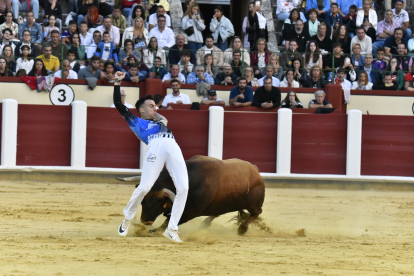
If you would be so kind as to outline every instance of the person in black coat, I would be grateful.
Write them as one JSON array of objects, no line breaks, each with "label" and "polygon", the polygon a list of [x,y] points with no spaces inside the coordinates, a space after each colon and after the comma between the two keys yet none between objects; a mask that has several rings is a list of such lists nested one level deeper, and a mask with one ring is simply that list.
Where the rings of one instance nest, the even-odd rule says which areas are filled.
[{"label": "person in black coat", "polygon": [[[249,28],[247,30],[249,34],[248,40],[249,38],[250,45],[255,45],[257,40],[260,38],[264,38],[267,43],[268,39],[268,33],[266,19],[261,11],[262,0],[256,0],[254,9],[250,12],[249,10],[248,15]],[[256,5],[259,1],[260,2],[260,6]]]},{"label": "person in black coat", "polygon": [[15,50],[15,54],[14,54],[16,58],[20,57],[21,53],[21,47],[23,44],[30,45],[30,53],[32,57],[36,57],[38,56],[37,52],[37,48],[35,44],[33,43],[31,43],[31,34],[29,30],[24,30],[21,37],[19,38],[24,42],[20,42],[16,45]]},{"label": "person in black coat", "polygon": [[381,81],[381,79],[374,84],[373,86],[373,90],[391,90],[396,91],[398,90],[398,86],[397,82],[393,82],[392,79],[392,75],[390,72],[386,72],[384,73],[384,77]]},{"label": "person in black coat", "polygon": [[216,85],[236,85],[238,77],[233,72],[232,68],[229,64],[225,64],[223,70],[223,72],[218,74],[217,75],[214,80]]},{"label": "person in black coat", "polygon": [[188,44],[185,44],[185,38],[182,34],[178,34],[176,38],[176,44],[171,47],[168,52],[168,60],[170,65],[178,64],[181,59],[181,53],[184,49],[185,50],[189,51],[191,55],[190,57],[190,61],[194,66],[196,63],[196,51],[192,51]]},{"label": "person in black coat", "polygon": [[280,107],[281,101],[281,92],[278,88],[273,86],[273,82],[271,77],[265,77],[263,86],[259,87],[255,92],[252,105],[261,108],[265,108],[269,109],[273,108]]}]

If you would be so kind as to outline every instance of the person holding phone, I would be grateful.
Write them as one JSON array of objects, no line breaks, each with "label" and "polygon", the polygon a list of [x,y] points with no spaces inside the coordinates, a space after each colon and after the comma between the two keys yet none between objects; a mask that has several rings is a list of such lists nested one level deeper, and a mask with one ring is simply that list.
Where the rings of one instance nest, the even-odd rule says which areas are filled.
[{"label": "person holding phone", "polygon": [[230,20],[223,15],[223,7],[220,5],[216,5],[218,6],[215,6],[213,18],[210,23],[210,31],[214,34],[212,34],[214,38],[214,45],[219,48],[220,48],[223,53],[228,47],[228,43],[227,39],[232,36],[234,36],[235,33],[233,25]]},{"label": "person holding phone", "polygon": [[261,0],[256,0],[254,8],[251,13],[248,14],[249,25],[255,27],[255,31],[253,34],[254,38],[248,38],[252,40],[254,46],[259,38],[264,38],[266,42],[268,41],[268,37],[267,22],[265,17],[261,10],[262,3]]},{"label": "person holding phone", "polygon": [[188,38],[188,45],[195,56],[195,52],[203,46],[204,39],[202,32],[206,27],[203,22],[201,18],[199,10],[200,10],[198,3],[194,2],[189,5],[189,7],[187,10],[182,19],[182,27]]}]

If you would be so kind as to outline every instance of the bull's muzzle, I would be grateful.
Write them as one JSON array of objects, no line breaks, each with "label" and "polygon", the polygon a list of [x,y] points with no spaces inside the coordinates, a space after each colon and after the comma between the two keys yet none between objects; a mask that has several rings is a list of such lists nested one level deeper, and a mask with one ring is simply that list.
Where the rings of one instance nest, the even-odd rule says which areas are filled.
[{"label": "bull's muzzle", "polygon": [[153,221],[145,221],[141,219],[140,219],[142,224],[144,224],[146,226],[150,226],[155,222]]}]

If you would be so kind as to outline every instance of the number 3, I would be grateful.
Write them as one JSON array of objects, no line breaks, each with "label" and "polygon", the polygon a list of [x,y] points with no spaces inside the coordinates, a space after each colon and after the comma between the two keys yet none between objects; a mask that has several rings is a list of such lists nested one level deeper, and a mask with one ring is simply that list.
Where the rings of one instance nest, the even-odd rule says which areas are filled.
[{"label": "number 3", "polygon": [[66,97],[65,94],[66,96],[66,91],[62,89],[57,92],[61,93],[61,95],[63,98],[62,99],[60,98],[57,99],[61,102],[65,102],[66,101]]}]

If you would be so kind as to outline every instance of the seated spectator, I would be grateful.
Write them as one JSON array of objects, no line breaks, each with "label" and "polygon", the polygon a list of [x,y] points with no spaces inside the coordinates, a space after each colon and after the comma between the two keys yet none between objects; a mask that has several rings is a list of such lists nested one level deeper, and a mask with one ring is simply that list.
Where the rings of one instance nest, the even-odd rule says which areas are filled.
[{"label": "seated spectator", "polygon": [[62,30],[62,9],[60,3],[56,0],[50,0],[48,1],[44,1],[46,2],[44,6],[45,9],[44,12],[45,13],[43,25],[44,26],[48,23],[50,24],[51,17],[54,16],[56,22],[55,23],[59,28],[59,30]]},{"label": "seated spectator", "polygon": [[[383,2],[383,6],[386,10],[387,9],[395,8],[395,3],[398,1],[396,0],[386,0]],[[407,1],[403,2],[403,9],[406,10],[406,2]]]},{"label": "seated spectator", "polygon": [[139,71],[138,66],[137,64],[130,64],[129,67],[129,69],[125,76],[124,80],[127,81],[135,83],[143,82],[145,80],[145,76]]},{"label": "seated spectator", "polygon": [[196,2],[192,2],[183,17],[181,23],[182,28],[187,35],[188,41],[188,45],[192,51],[196,51],[202,47],[204,42],[202,33],[205,29],[205,26],[199,12],[199,6]]},{"label": "seated spectator", "polygon": [[372,39],[368,36],[366,35],[364,27],[358,27],[356,34],[357,35],[353,37],[351,41],[351,51],[353,46],[353,45],[357,43],[360,44],[361,50],[361,54],[363,55],[372,53]]},{"label": "seated spectator", "polygon": [[232,68],[229,64],[225,64],[223,68],[223,72],[217,74],[216,79],[215,77],[214,83],[217,85],[235,85],[237,81],[238,77],[238,76],[233,73],[233,69]]},{"label": "seated spectator", "polygon": [[342,16],[338,11],[338,4],[333,2],[330,6],[330,11],[325,12],[325,21],[328,26],[333,28],[334,30],[338,30],[340,25],[344,23],[343,22]]},{"label": "seated spectator", "polygon": [[[121,99],[123,105],[130,109],[134,109],[135,107],[132,105],[126,102],[126,95],[127,95],[125,91],[126,90],[121,89],[120,91]],[[115,105],[113,104],[109,107],[114,108],[115,108]]]},{"label": "seated spectator", "polygon": [[120,34],[123,34],[127,26],[126,18],[121,14],[121,8],[119,5],[115,5],[112,9],[112,14],[108,16],[112,19],[112,25],[120,29],[119,30]]},{"label": "seated spectator", "polygon": [[8,76],[13,77],[13,71],[9,70],[8,62],[4,57],[0,56],[0,76]]},{"label": "seated spectator", "polygon": [[122,37],[122,47],[126,47],[124,45],[126,40],[129,39],[133,42],[133,47],[136,48],[145,48],[148,46],[149,40],[149,35],[148,31],[145,27],[143,19],[140,17],[136,17],[134,23],[135,24],[131,27],[126,28],[124,33]]},{"label": "seated spectator", "polygon": [[133,55],[137,60],[141,60],[141,57],[139,52],[138,49],[134,49],[134,45],[132,40],[131,39],[127,39],[123,42],[124,44],[124,48],[119,50],[119,62],[125,65],[128,63],[128,59],[130,59],[130,56]]},{"label": "seated spectator", "polygon": [[152,67],[154,60],[154,58],[159,57],[161,60],[161,64],[166,65],[166,61],[165,52],[162,50],[158,48],[158,42],[156,37],[151,37],[150,39],[150,43],[148,46],[148,48],[143,50],[143,61],[147,66],[148,67]]},{"label": "seated spectator", "polygon": [[[135,19],[138,17],[140,17],[144,20],[142,21],[145,22],[145,11],[142,5],[135,5],[131,14],[131,16],[128,15],[127,22],[127,27],[131,27],[134,26]],[[124,16],[125,14],[126,8],[124,8],[123,13],[124,11]],[[123,1],[127,1],[129,2],[131,1],[125,0]]]},{"label": "seated spectator", "polygon": [[[295,27],[297,20],[301,20],[302,23],[306,22],[306,19],[302,12],[300,12],[300,18],[299,15],[299,9],[296,8],[291,10],[289,18],[285,20],[283,25],[282,28],[282,36],[285,41],[284,40],[285,48],[288,49],[289,47],[289,41],[291,37],[291,34],[296,32]],[[251,44],[251,47],[255,46]]]},{"label": "seated spectator", "polygon": [[331,52],[332,42],[332,41],[329,35],[328,37],[327,30],[327,25],[323,22],[319,24],[317,28],[318,28],[317,34],[311,37],[310,40],[312,40],[316,42],[321,52]]},{"label": "seated spectator", "polygon": [[190,73],[187,78],[187,84],[195,84],[203,82],[207,82],[211,84],[214,84],[214,80],[212,76],[205,72],[204,66],[200,65],[197,65],[195,68],[195,72]]},{"label": "seated spectator", "polygon": [[389,72],[391,74],[392,78],[392,82],[397,84],[396,85],[397,89],[395,90],[402,90],[404,86],[404,80],[405,76],[404,72],[400,69],[400,65],[398,60],[396,57],[392,57],[389,64],[385,70],[383,74],[383,79],[385,75],[385,73]]},{"label": "seated spectator", "polygon": [[21,37],[22,41],[22,42],[17,44],[15,50],[15,56],[17,57],[21,55],[21,49],[22,45],[28,45],[30,48],[30,55],[31,53],[33,57],[37,56],[37,48],[34,43],[31,42],[31,37],[30,32],[29,30],[24,30]]},{"label": "seated spectator", "polygon": [[93,77],[97,79],[100,79],[100,76],[101,70],[99,70],[100,58],[97,56],[92,56],[90,59],[89,66],[80,70],[78,74],[78,79],[84,79]]},{"label": "seated spectator", "polygon": [[308,88],[324,88],[326,84],[323,78],[321,78],[322,76],[322,72],[321,68],[317,65],[315,65],[311,68],[310,73],[310,78],[305,79],[301,81],[303,87]]},{"label": "seated spectator", "polygon": [[414,65],[411,69],[411,72],[409,72],[405,74],[404,83],[404,90],[409,91],[414,91],[413,78],[414,80]]},{"label": "seated spectator", "polygon": [[245,77],[247,81],[247,85],[253,87],[259,87],[260,85],[258,79],[254,77],[253,67],[249,66],[245,68],[245,73],[244,77]]},{"label": "seated spectator", "polygon": [[240,76],[244,75],[244,69],[249,65],[245,62],[242,62],[241,59],[241,54],[240,50],[234,50],[233,53],[233,59],[230,65],[232,67],[234,74],[238,77],[242,77]]},{"label": "seated spectator", "polygon": [[284,108],[303,108],[303,104],[302,104],[297,96],[296,92],[292,91],[289,91],[286,96],[283,100],[281,104],[281,107]]},{"label": "seated spectator", "polygon": [[156,58],[155,56],[155,65],[150,68],[149,69],[150,78],[152,78],[163,79],[164,75],[168,73],[163,64],[161,58],[157,56]]},{"label": "seated spectator", "polygon": [[[344,52],[342,50],[341,44],[337,42],[335,42],[332,47],[333,49],[333,53],[324,56],[325,61],[324,64],[325,72],[331,73],[332,69],[335,69],[344,65],[344,62],[345,56],[340,53]],[[332,77],[328,77],[329,80]]]},{"label": "seated spectator", "polygon": [[352,85],[352,89],[361,90],[372,90],[373,84],[373,83],[369,81],[369,76],[367,72],[363,71],[362,71],[359,73],[358,80],[353,82]]},{"label": "seated spectator", "polygon": [[159,48],[163,49],[167,49],[173,46],[174,44],[174,34],[171,28],[166,27],[165,24],[166,20],[165,16],[161,15],[158,18],[158,26],[154,28],[152,28],[149,34],[149,38],[156,37],[157,39]]},{"label": "seated spectator", "polygon": [[10,41],[10,39],[12,32],[11,30],[6,28],[2,31],[3,35],[3,38],[1,42],[0,43],[0,55],[3,51],[3,47],[7,45],[10,45],[12,48],[13,52],[15,52],[16,45]]},{"label": "seated spectator", "polygon": [[156,105],[156,108],[157,110],[160,109],[162,104],[163,98],[161,94],[158,94],[154,95],[154,101]]},{"label": "seated spectator", "polygon": [[172,65],[169,72],[163,76],[162,82],[169,83],[173,80],[178,80],[180,84],[184,84],[186,83],[184,75],[180,73],[180,67],[177,65]]},{"label": "seated spectator", "polygon": [[99,2],[98,0],[94,0],[78,1],[75,0],[77,4],[77,23],[79,26],[81,22],[85,21],[85,16],[87,15],[89,7],[93,6],[98,8],[100,3]]},{"label": "seated spectator", "polygon": [[385,71],[383,75],[383,79],[373,84],[373,90],[391,90],[396,91],[398,90],[398,86],[397,82],[393,82],[392,76],[391,72]]},{"label": "seated spectator", "polygon": [[115,81],[115,74],[116,72],[115,65],[114,63],[110,61],[106,61],[104,64],[104,67],[100,74],[100,79],[107,79],[108,81],[108,83],[114,83]]},{"label": "seated spectator", "polygon": [[54,72],[58,71],[60,68],[60,64],[59,59],[55,56],[52,55],[52,47],[50,44],[47,44],[43,45],[43,54],[35,58],[38,59],[42,59],[46,69],[51,71]]},{"label": "seated spectator", "polygon": [[63,31],[61,35],[61,39],[62,43],[69,44],[70,42],[70,38],[72,33],[77,32],[78,27],[78,23],[74,20],[71,20],[69,23],[68,30]]},{"label": "seated spectator", "polygon": [[362,27],[365,29],[366,35],[370,37],[373,43],[376,39],[376,33],[378,21],[378,17],[376,11],[373,9],[371,9],[372,5],[372,1],[370,0],[363,0],[363,10],[358,11],[357,15],[356,24],[357,27]]},{"label": "seated spectator", "polygon": [[[66,57],[68,48],[66,44],[62,43],[60,40],[60,35],[58,31],[57,30],[53,30],[51,33],[51,41],[52,51],[52,55],[61,59],[65,57]],[[63,49],[63,54],[62,52]]]},{"label": "seated spectator", "polygon": [[[11,6],[11,10],[13,13],[13,18],[17,21],[19,17],[19,11],[26,12],[26,17],[29,12],[33,14],[33,19],[38,19],[39,17],[39,0],[23,1],[25,0],[11,0],[12,5]],[[30,7],[27,6],[30,5]]]},{"label": "seated spectator", "polygon": [[[278,0],[277,3],[276,17],[282,22],[284,22],[288,19],[289,19],[291,15],[291,11],[296,10],[301,8],[301,1],[299,0],[295,0],[291,1],[287,0]],[[304,19],[305,18],[304,14],[300,11],[300,18]]]},{"label": "seated spectator", "polygon": [[347,26],[345,24],[341,24],[338,28],[338,31],[334,33],[332,41],[333,44],[336,43],[336,42],[341,44],[342,52],[346,54],[348,54],[350,53],[350,49],[351,39],[349,35]]},{"label": "seated spectator", "polygon": [[319,90],[315,92],[315,99],[310,101],[308,107],[311,108],[333,108],[332,104],[325,100],[326,95],[324,91],[323,90]]},{"label": "seated spectator", "polygon": [[28,76],[45,76],[52,75],[55,74],[51,71],[46,69],[46,68],[42,60],[43,59],[35,59],[34,64],[31,71],[29,72]]},{"label": "seated spectator", "polygon": [[248,51],[244,48],[243,49],[243,44],[241,38],[237,36],[235,36],[231,44],[231,47],[225,50],[224,53],[224,62],[230,64],[233,60],[233,51],[237,51],[236,50],[240,51],[241,55],[242,58],[240,60],[244,62],[248,65],[250,65],[250,55]]},{"label": "seated spectator", "polygon": [[[352,8],[354,8],[356,13],[356,10],[361,10],[362,8],[362,0],[337,0],[338,5],[339,9],[338,12],[344,17],[350,13],[351,13]],[[352,7],[353,6],[355,7]]]},{"label": "seated spectator", "polygon": [[355,43],[352,48],[351,55],[352,64],[354,65],[354,69],[355,69],[364,64],[364,58],[361,54],[361,46],[359,43]]},{"label": "seated spectator", "polygon": [[100,31],[103,36],[104,31],[105,32],[109,32],[110,36],[110,42],[114,43],[115,47],[118,47],[120,42],[120,33],[119,28],[116,27],[112,25],[112,20],[111,18],[107,16],[108,17],[104,17],[104,20],[103,25],[97,27],[96,30]]},{"label": "seated spectator", "polygon": [[212,76],[214,79],[217,75],[219,70],[219,66],[218,65],[214,65],[214,58],[212,54],[206,54],[204,57],[204,62],[198,65],[202,65],[205,69],[205,72]]},{"label": "seated spectator", "polygon": [[286,73],[286,75],[284,79],[280,84],[280,87],[284,87],[299,88],[300,86],[299,82],[295,80],[294,79],[294,75],[295,71],[293,68],[289,68]]},{"label": "seated spectator", "polygon": [[68,60],[64,60],[63,63],[63,74],[62,76],[62,71],[60,70],[55,73],[54,74],[55,77],[65,79],[78,79],[78,76],[76,72],[72,70],[71,71],[72,67],[70,65],[70,61]]},{"label": "seated spectator", "polygon": [[79,33],[76,32],[72,34],[70,40],[70,44],[68,45],[68,49],[72,49],[76,51],[76,59],[81,60],[85,60],[85,46],[81,45],[81,41]]},{"label": "seated spectator", "polygon": [[[318,34],[319,28],[318,28],[321,23],[321,22],[318,18],[318,10],[313,8],[313,9],[308,10],[307,12],[309,19],[304,25],[304,29],[308,32],[310,37],[312,38],[314,36]],[[325,31],[327,37],[330,38],[332,33],[331,28],[332,27],[327,28],[325,23],[326,31],[326,33]],[[329,9],[330,4],[325,8]],[[320,17],[321,18],[323,24],[324,19]],[[325,49],[323,48],[319,45],[321,49]]]},{"label": "seated spectator", "polygon": [[303,56],[304,64],[305,69],[310,70],[311,67],[315,65],[319,65],[319,67],[323,68],[322,54],[321,53],[318,44],[314,41],[310,41],[307,46],[305,52],[302,56]]},{"label": "seated spectator", "polygon": [[[235,33],[233,25],[229,19],[223,15],[223,7],[220,5],[216,5],[214,9],[214,13],[213,17],[210,22],[210,30],[214,38],[215,45],[223,52],[228,48],[228,43],[227,38],[234,36]],[[262,32],[267,34],[266,19],[263,24],[262,18],[259,21],[260,27],[256,28],[257,33],[256,36],[263,37]],[[253,17],[259,16],[265,19],[258,8],[258,6],[255,6],[255,13],[252,11]],[[261,3],[261,0],[257,1]]]},{"label": "seated spectator", "polygon": [[289,47],[289,49],[282,53],[280,60],[280,63],[284,70],[285,72],[288,68],[292,68],[292,61],[295,59],[302,61],[302,54],[296,51],[297,47],[297,43],[296,40],[292,39],[290,42]]},{"label": "seated spectator", "polygon": [[[11,11],[9,11],[5,13],[5,22],[0,25],[0,38],[1,38],[3,30],[7,28],[11,30],[12,32],[10,39],[18,39],[19,31],[19,26],[17,23],[13,22],[13,15]],[[21,40],[21,37],[20,38]]]},{"label": "seated spectator", "polygon": [[102,40],[102,36],[100,32],[96,30],[96,31],[93,32],[93,43],[86,49],[86,53],[87,57],[88,60],[92,58],[97,50],[97,46]]},{"label": "seated spectator", "polygon": [[289,46],[291,40],[295,39],[298,46],[297,51],[302,53],[304,52],[306,48],[306,44],[311,40],[311,36],[310,36],[308,31],[304,29],[304,25],[301,19],[297,19],[294,29],[290,34],[289,38],[285,38],[287,42],[289,39]]},{"label": "seated spectator", "polygon": [[[136,56],[132,54],[125,58],[126,61],[122,63],[121,68],[127,72],[128,70],[129,72],[130,65],[135,64],[137,64],[137,67],[140,62],[140,60],[136,58]],[[148,75],[146,72],[145,77],[149,76]],[[118,67],[119,69],[119,65],[118,63]],[[144,66],[147,68],[149,68],[145,66],[147,65]]]},{"label": "seated spectator", "polygon": [[310,78],[309,72],[305,69],[303,68],[302,63],[302,59],[293,59],[292,62],[292,68],[294,71],[294,80],[298,82],[300,84],[300,88],[302,85],[302,81],[308,78]]},{"label": "seated spectator", "polygon": [[265,73],[266,73],[264,77],[260,78],[258,81],[260,86],[263,86],[264,80],[267,77],[271,78],[273,86],[278,87],[280,86],[280,80],[278,78],[274,77],[274,70],[272,66],[271,65],[267,65],[265,69]]},{"label": "seated spectator", "polygon": [[272,81],[271,77],[265,77],[263,82],[263,86],[259,87],[255,92],[252,105],[260,108],[264,108],[268,109],[275,108],[280,106],[281,98],[281,94],[280,89],[272,85]]},{"label": "seated spectator", "polygon": [[88,25],[87,23],[83,21],[80,25],[80,30],[79,34],[81,39],[81,45],[85,46],[87,50],[88,46],[89,46],[94,43],[93,39],[93,35],[92,34],[88,32]]},{"label": "seated spectator", "polygon": [[238,80],[238,86],[237,86],[232,89],[230,93],[229,102],[230,106],[238,107],[251,106],[253,101],[253,91],[251,87],[247,86],[247,82],[246,78],[242,77],[241,76]]},{"label": "seated spectator", "polygon": [[209,35],[205,36],[205,45],[196,52],[196,64],[202,64],[204,60],[204,56],[207,54],[212,54],[213,56],[213,61],[214,65],[221,67],[223,66],[223,62],[224,58],[223,53],[218,47],[214,46],[214,39],[212,35]]},{"label": "seated spectator", "polygon": [[221,99],[217,97],[216,90],[209,90],[208,95],[208,97],[203,99],[200,103],[200,104],[205,105],[215,105],[224,106],[225,104],[225,102]]},{"label": "seated spectator", "polygon": [[363,72],[363,71],[367,72],[368,76],[368,82],[375,83],[381,80],[381,72],[372,64],[373,60],[373,59],[372,55],[365,55],[364,60],[364,64],[359,66],[359,72]]},{"label": "seated spectator", "polygon": [[[81,65],[79,61],[76,60],[76,51],[73,49],[69,49],[67,53],[67,58],[70,63],[71,69],[77,73],[78,74],[80,69],[81,69]],[[82,66],[83,67],[84,67],[84,63]]]},{"label": "seated spectator", "polygon": [[250,55],[251,66],[254,68],[254,75],[256,78],[260,78],[263,76],[261,70],[266,67],[266,66],[269,62],[269,59],[271,55],[271,52],[267,50],[267,44],[264,38],[259,38],[256,43],[256,47],[255,51],[252,51]]},{"label": "seated spectator", "polygon": [[191,101],[188,95],[181,92],[180,91],[180,82],[175,79],[171,81],[171,83],[172,93],[165,96],[161,106],[162,109],[166,109],[170,103],[179,104],[191,104]]},{"label": "seated spectator", "polygon": [[191,55],[190,57],[190,61],[192,64],[196,64],[196,60],[195,55],[196,57],[196,53],[195,51],[191,51],[190,46],[187,45],[189,44],[185,44],[185,38],[183,34],[178,34],[176,38],[176,44],[171,47],[168,52],[168,57],[169,63],[170,65],[174,64],[178,64],[181,58],[182,52],[185,51],[189,51]]},{"label": "seated spectator", "polygon": [[3,47],[3,51],[0,57],[5,58],[3,59],[7,60],[8,68],[10,71],[15,72],[16,72],[16,64],[12,47],[10,45],[6,45]]},{"label": "seated spectator", "polygon": [[386,68],[388,64],[384,58],[385,56],[385,49],[382,47],[378,47],[377,50],[377,59],[373,61],[374,66],[382,72]]},{"label": "seated spectator", "polygon": [[[41,25],[37,23],[34,21],[35,17],[34,12],[29,10],[26,14],[26,22],[21,23],[19,26],[19,37],[22,38],[23,36],[23,31],[28,30],[31,35],[31,42],[34,43],[39,44],[43,42],[43,33]],[[18,10],[16,14],[13,10],[14,15],[18,17]],[[15,1],[19,1],[17,0],[12,0]]]},{"label": "seated spectator", "polygon": [[[355,5],[351,5],[349,8],[349,12],[344,14],[347,14],[344,17],[342,13],[343,19],[343,20],[347,27],[349,32],[350,37],[352,38],[355,36],[356,28],[357,30],[356,24],[357,10],[357,6]],[[362,6],[362,1],[361,4]],[[339,12],[341,13],[340,10]]]},{"label": "seated spectator", "polygon": [[171,19],[170,17],[166,12],[163,6],[158,6],[156,11],[157,12],[150,15],[148,20],[149,24],[149,31],[158,26],[158,19],[160,15],[164,16],[166,21],[165,24],[166,27],[171,28]]},{"label": "seated spectator", "polygon": [[309,12],[310,10],[314,10],[314,13],[321,18],[324,18],[325,15],[328,11],[329,13],[330,1],[328,0],[319,1],[315,0],[310,0],[306,2],[306,10],[309,17]]},{"label": "seated spectator", "polygon": [[118,56],[116,52],[115,53],[116,47],[113,42],[110,42],[110,33],[105,31],[103,34],[103,41],[99,42],[96,49],[95,55],[101,58],[102,61],[113,61],[118,62]]},{"label": "seated spectator", "polygon": [[23,69],[21,69],[16,72],[16,77],[23,77],[27,76],[27,74],[25,70]]},{"label": "seated spectator", "polygon": [[[27,45],[22,45],[21,48],[22,53],[20,58],[17,59],[16,64],[16,71],[18,71],[21,69],[25,70],[26,74],[28,74],[32,69],[34,63],[34,59],[31,58],[32,57],[30,53],[30,47]],[[31,59],[29,59],[30,56]]]},{"label": "seated spectator", "polygon": [[99,11],[97,7],[93,6],[92,6],[88,8],[87,14],[85,17],[84,21],[83,21],[79,24],[83,24],[81,23],[84,22],[86,23],[88,28],[97,28],[97,27],[102,25],[104,17],[98,13],[100,12]]},{"label": "seated spectator", "polygon": [[60,30],[59,28],[55,26],[56,20],[55,16],[53,15],[51,15],[48,20],[48,24],[47,27],[44,27],[44,35],[43,33],[44,38],[44,42],[50,42],[51,40],[51,32],[54,30],[58,31],[59,35],[60,34]]},{"label": "seated spectator", "polygon": [[394,22],[393,18],[393,14],[392,10],[387,10],[385,13],[385,19],[379,22],[377,26],[376,37],[376,41],[373,43],[372,48],[373,54],[377,54],[377,51],[379,47],[383,47],[386,39],[394,34],[394,30],[399,27],[399,22],[395,20]]},{"label": "seated spectator", "polygon": [[396,58],[398,59],[399,63],[399,68],[405,73],[410,72],[413,65],[413,61],[412,57],[408,56],[407,55],[407,51],[405,45],[406,44],[400,43],[397,47],[397,53]]},{"label": "seated spectator", "polygon": [[[276,54],[271,54],[271,55],[269,59],[268,65],[270,65],[273,67],[274,71],[274,72],[273,76],[281,80],[283,75],[283,69],[281,65],[280,67],[279,60],[279,56]],[[264,75],[266,74],[265,69],[264,67],[261,71],[262,75]]]},{"label": "seated spectator", "polygon": [[399,27],[403,29],[403,33],[404,38],[409,39],[413,38],[412,37],[412,31],[409,25],[409,16],[407,11],[403,9],[403,0],[397,0],[395,3],[395,8],[392,10],[394,14],[394,20],[398,21],[400,23]]},{"label": "seated spectator", "polygon": [[[181,74],[183,74],[185,78],[192,72],[193,72],[193,64],[190,62],[191,56],[190,52],[186,50],[183,50],[181,54],[181,59],[178,63],[178,66],[179,64]],[[211,57],[211,63],[212,61],[212,55]]]},{"label": "seated spectator", "polygon": [[339,84],[341,85],[343,89],[351,89],[352,87],[352,85],[350,81],[346,79],[346,73],[345,69],[341,68],[339,68],[336,72],[337,80],[337,84]]}]

